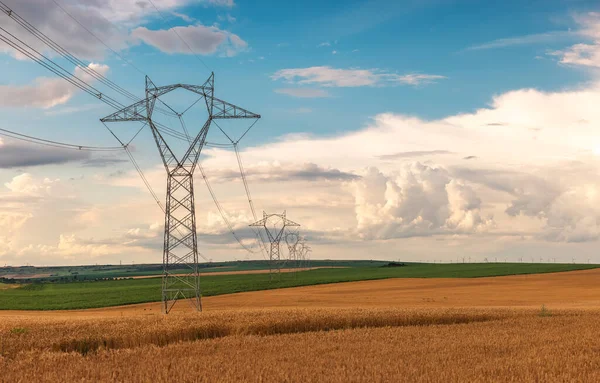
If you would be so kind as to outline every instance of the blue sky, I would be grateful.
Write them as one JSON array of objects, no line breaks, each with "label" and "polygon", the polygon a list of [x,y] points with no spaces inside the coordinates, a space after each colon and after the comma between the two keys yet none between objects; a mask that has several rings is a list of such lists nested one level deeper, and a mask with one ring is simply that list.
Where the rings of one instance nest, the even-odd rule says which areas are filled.
[{"label": "blue sky", "polygon": [[[556,65],[556,58],[547,54],[574,41],[576,37],[549,38],[540,43],[474,50],[468,49],[500,39],[556,32],[564,32],[577,27],[570,15],[593,10],[593,2],[577,1],[506,2],[491,7],[486,1],[338,2],[305,2],[299,7],[260,1],[251,4],[237,3],[232,7],[211,7],[205,4],[189,4],[177,9],[203,25],[217,24],[222,28],[237,34],[249,44],[247,50],[232,57],[202,56],[202,60],[216,73],[217,94],[263,114],[264,118],[248,142],[256,143],[289,132],[310,132],[316,134],[328,134],[362,128],[370,117],[383,111],[410,114],[432,119],[459,112],[468,112],[486,106],[493,95],[514,89],[531,87],[542,90],[556,90],[587,80],[587,74],[579,70]],[[304,68],[314,66],[330,66],[334,68],[375,68],[391,73],[435,74],[447,77],[432,84],[408,86],[328,88],[329,98],[299,99],[275,93],[274,89],[294,87],[282,81],[272,81],[271,76],[282,68]],[[190,54],[165,54],[153,47],[140,44],[122,53],[159,84],[182,82],[200,83],[209,75],[208,69]],[[50,126],[61,126],[57,137],[84,139],[92,129],[81,129],[81,125],[98,128],[97,119],[105,109],[69,114],[69,119],[44,116],[39,122],[31,121],[30,113],[17,110],[7,111],[11,119],[32,133],[42,133]],[[143,92],[143,76],[110,53],[105,62],[110,67],[109,78],[136,94]],[[48,75],[37,64],[6,59],[4,84],[28,84],[34,78]],[[145,26],[153,30],[190,24],[164,10],[166,21],[155,12],[148,14]],[[83,95],[70,100],[69,104],[88,105],[98,102]],[[64,14],[64,22],[77,30],[77,25]],[[98,140],[105,136],[101,129],[99,129]]]},{"label": "blue sky", "polygon": [[[593,184],[587,171],[597,158],[584,157],[600,148],[593,135],[593,105],[600,64],[600,8],[595,1],[391,1],[306,1],[293,4],[270,1],[214,0],[154,0],[160,14],[147,2],[131,2],[56,0],[114,49],[160,85],[175,83],[201,84],[214,70],[216,96],[264,116],[242,143],[263,207],[279,210],[291,203],[298,203],[297,213],[313,224],[314,240],[336,256],[345,255],[344,238],[360,238],[380,250],[383,241],[397,241],[388,246],[384,256],[395,258],[395,246],[408,246],[410,256],[421,256],[428,237],[456,241],[479,254],[498,254],[521,243],[504,244],[505,238],[530,238],[526,246],[559,253],[563,243],[576,243],[587,250],[597,240],[596,229],[585,226],[593,217],[569,208],[569,218],[552,216],[565,197],[583,190],[560,189],[565,185]],[[2,47],[0,51],[2,128],[25,134],[83,145],[115,145],[115,141],[98,121],[112,110],[83,92],[73,92],[56,85],[50,72]],[[42,180],[83,180],[70,182],[74,198],[59,213],[68,221],[111,204],[148,198],[127,161],[114,161],[102,168],[90,166],[87,158],[66,157],[23,167],[7,155],[0,157],[0,183],[7,185],[25,174],[39,200]],[[52,0],[7,1],[8,6],[86,62],[94,63],[109,79],[137,95],[143,94],[144,76],[107,49],[72,20]],[[76,238],[86,244],[77,251],[88,252],[100,239],[108,260],[122,250],[123,241],[115,240],[140,227],[155,227],[161,214],[124,221],[119,229],[104,223],[95,235],[92,226],[77,229],[66,224],[32,246],[56,246],[57,238]],[[13,255],[30,245],[20,233],[38,217],[52,217],[42,203],[35,210],[9,205],[24,221],[11,230],[15,239],[4,257],[14,263],[25,260]],[[546,187],[557,191],[550,202],[540,197],[537,210],[517,209],[547,176],[558,168],[581,178]],[[159,190],[163,188],[157,152],[147,130],[137,139],[134,153]],[[435,173],[444,192],[443,203],[428,219],[426,212],[440,200],[431,195],[413,200],[407,180],[421,179],[420,190],[427,195],[432,181],[421,177]],[[225,187],[225,180],[218,181],[235,216],[248,218],[242,189]],[[236,166],[229,153],[207,150],[204,159],[219,174]],[[4,14],[0,24],[48,55],[52,53],[21,30]],[[212,247],[225,241],[226,234],[210,214],[199,218],[211,221],[205,235],[214,237]],[[319,219],[319,202],[341,198],[327,215],[338,219]],[[176,28],[196,52],[193,56],[169,28]],[[52,262],[72,262],[57,250],[47,257]],[[414,215],[401,203],[428,205]],[[131,135],[133,126],[113,126],[117,134]],[[377,199],[364,193],[378,185],[384,189]],[[534,133],[552,131],[546,124],[562,123],[551,136]],[[497,246],[485,249],[486,236],[494,236]],[[565,159],[586,165],[572,172]],[[70,71],[76,68],[56,55],[54,59]],[[197,130],[204,121],[190,120],[185,122]],[[141,255],[159,245],[135,248]],[[301,183],[300,174],[314,174],[314,178]],[[466,165],[462,159],[471,156],[480,159]],[[226,250],[214,248],[222,257],[232,257]],[[333,170],[348,176],[330,178]],[[565,107],[564,116],[552,114]],[[520,176],[504,178],[512,171]],[[395,225],[379,227],[387,220]],[[515,155],[513,148],[526,148]],[[449,216],[440,224],[440,214]]]}]

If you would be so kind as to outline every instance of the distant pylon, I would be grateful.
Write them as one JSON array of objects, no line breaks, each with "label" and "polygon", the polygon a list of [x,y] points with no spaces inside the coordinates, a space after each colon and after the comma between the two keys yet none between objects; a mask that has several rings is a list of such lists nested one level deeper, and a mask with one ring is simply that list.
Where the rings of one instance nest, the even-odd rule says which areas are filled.
[{"label": "distant pylon", "polygon": [[252,227],[263,227],[265,230],[270,243],[269,256],[270,280],[272,280],[274,271],[279,275],[281,267],[280,242],[286,227],[294,226],[295,227],[299,227],[300,225],[286,218],[286,213],[284,210],[283,214],[268,214],[263,211],[263,219],[260,220],[250,225]]},{"label": "distant pylon", "polygon": [[288,257],[290,261],[292,268],[296,269],[296,272],[299,267],[299,261],[298,246],[300,238],[298,232],[289,232],[285,234],[285,241],[287,245],[288,249]]},{"label": "distant pylon", "polygon": [[[145,98],[102,119],[103,123],[109,122],[140,121],[148,124],[162,159],[167,175],[166,207],[161,207],[165,212],[164,242],[163,251],[162,304],[163,313],[167,314],[178,299],[189,298],[197,311],[202,311],[198,257],[195,208],[194,199],[193,174],[197,164],[212,122],[216,119],[243,119],[247,118],[258,119],[259,115],[214,97],[214,72],[206,82],[202,85],[177,84],[158,87],[146,76]],[[189,147],[181,158],[177,157],[161,134],[161,124],[152,120],[152,115],[157,101],[163,102],[160,97],[179,88],[198,94],[204,100],[208,113],[208,118],[195,137],[186,136],[189,140]],[[181,120],[182,116],[191,106],[182,113],[178,113],[166,105]]]}]

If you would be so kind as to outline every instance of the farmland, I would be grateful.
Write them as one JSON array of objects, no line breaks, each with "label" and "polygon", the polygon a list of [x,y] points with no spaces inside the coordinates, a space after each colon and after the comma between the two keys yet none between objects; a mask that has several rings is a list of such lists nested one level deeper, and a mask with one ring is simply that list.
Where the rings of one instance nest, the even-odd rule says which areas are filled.
[{"label": "farmland", "polygon": [[[138,311],[119,308],[74,312],[49,312],[47,316],[36,312],[4,312],[0,321],[0,370],[4,381],[169,381],[175,379],[186,381],[334,381],[498,381],[598,381],[600,375],[599,340],[597,336],[597,317],[600,313],[600,269],[561,273],[474,278],[388,279],[240,293],[206,298],[204,314],[193,314],[181,309],[166,317],[148,309],[155,303],[138,306]],[[115,316],[93,316],[112,310]]]},{"label": "farmland", "polygon": [[[139,264],[137,265],[93,265],[71,266],[37,267],[30,266],[12,267],[0,267],[0,278],[14,279],[18,281],[35,282],[77,282],[104,279],[158,276],[162,274],[163,264]],[[248,261],[220,262],[200,263],[198,265],[202,274],[230,272],[240,272],[258,270],[269,270],[269,262],[262,260],[250,260]],[[310,264],[312,268],[333,267],[377,267],[389,263],[382,261],[356,260],[352,261],[328,260],[313,260]],[[186,271],[182,270],[171,270],[175,273]]]},{"label": "farmland", "polygon": [[[272,281],[264,274],[205,275],[202,279],[203,295],[207,297],[241,292],[254,291],[345,282],[394,278],[475,278],[493,276],[514,275],[588,269],[598,267],[594,265],[558,264],[484,263],[486,264],[408,264],[403,267],[354,267],[331,269],[319,269],[300,272],[296,275],[292,274],[284,274]],[[0,309],[37,310],[80,309],[105,307],[150,302],[160,300],[160,278],[142,279],[110,280],[63,283],[38,283],[26,284],[18,288],[4,290],[0,291]]]}]

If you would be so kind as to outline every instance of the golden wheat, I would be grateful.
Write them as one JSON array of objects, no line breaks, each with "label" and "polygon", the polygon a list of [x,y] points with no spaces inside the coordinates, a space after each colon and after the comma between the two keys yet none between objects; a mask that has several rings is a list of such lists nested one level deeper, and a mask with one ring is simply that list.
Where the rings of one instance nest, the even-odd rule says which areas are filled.
[{"label": "golden wheat", "polygon": [[217,338],[234,335],[270,335],[359,328],[363,327],[412,326],[465,323],[498,319],[507,316],[505,314],[483,310],[470,311],[443,309],[424,311],[405,309],[337,309],[284,309],[280,310],[255,310],[210,312],[201,314],[184,314],[165,316],[127,317],[116,319],[105,319],[75,320],[40,318],[5,318],[0,324],[0,355],[13,358],[21,352],[30,350],[51,351],[78,351],[84,354],[101,349],[113,349],[132,348],[147,345],[163,346],[177,342]]},{"label": "golden wheat", "polygon": [[[0,382],[61,381],[192,381],[329,382],[379,381],[386,382],[545,381],[600,381],[600,341],[597,335],[599,310],[598,301],[600,271],[593,271],[546,275],[462,280],[395,280],[353,283],[239,294],[207,299],[207,307],[220,309],[199,314],[176,312],[168,316],[157,315],[157,307],[144,305],[134,307],[45,314],[21,312],[0,312]],[[257,310],[239,309],[259,305],[277,307]],[[285,309],[289,304],[305,308]],[[505,308],[481,307],[485,305]]]},{"label": "golden wheat", "polygon": [[[171,381],[175,379],[186,381],[338,382],[361,381],[444,381],[453,382],[476,381],[600,381],[600,341],[597,336],[597,312],[504,310],[330,310],[279,310],[212,313],[194,317],[184,315],[165,318],[126,318],[119,320],[66,321],[18,319],[2,322],[3,339],[9,341],[8,352],[0,360],[1,381]],[[109,341],[94,349],[55,347],[86,339]]]}]

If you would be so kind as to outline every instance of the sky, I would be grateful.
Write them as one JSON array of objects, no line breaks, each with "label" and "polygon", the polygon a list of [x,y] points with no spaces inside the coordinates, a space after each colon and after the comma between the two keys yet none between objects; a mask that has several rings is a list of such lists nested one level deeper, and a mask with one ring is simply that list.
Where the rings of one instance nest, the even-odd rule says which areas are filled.
[{"label": "sky", "polygon": [[[257,213],[283,213],[299,224],[315,259],[373,259],[438,262],[487,261],[600,262],[600,7],[596,1],[575,0],[515,1],[494,2],[473,0],[331,1],[280,2],[269,0],[2,0],[5,5],[88,66],[139,98],[144,95],[145,75],[159,86],[178,83],[202,85],[214,71],[215,96],[262,116],[238,145]],[[93,152],[47,147],[0,136],[0,265],[39,265],[161,263],[164,216],[124,151]],[[113,147],[119,144],[99,120],[115,111],[0,41],[0,129],[75,145]],[[206,260],[263,259],[249,224],[254,222],[234,152],[230,148],[204,147],[200,161],[225,214],[249,252],[236,241],[218,211],[199,172],[195,177],[198,247]],[[0,14],[0,35],[10,33],[124,106],[134,103],[51,50],[5,14]],[[165,199],[166,174],[150,130],[144,127],[129,148],[159,199]],[[190,133],[197,133],[207,118],[199,103],[182,117]],[[195,101],[193,94],[178,91],[163,100],[181,111]],[[240,137],[253,121],[239,120],[220,124],[230,138]],[[125,123],[109,125],[120,139],[128,141],[142,125]],[[207,141],[227,144],[227,138],[212,125]],[[162,123],[181,132],[178,119],[162,116]],[[173,138],[173,147],[184,151],[183,144]]]}]

